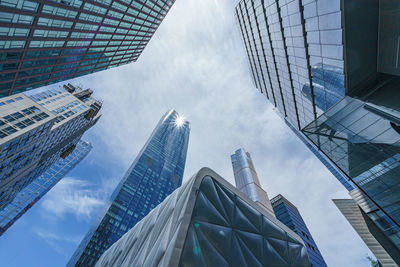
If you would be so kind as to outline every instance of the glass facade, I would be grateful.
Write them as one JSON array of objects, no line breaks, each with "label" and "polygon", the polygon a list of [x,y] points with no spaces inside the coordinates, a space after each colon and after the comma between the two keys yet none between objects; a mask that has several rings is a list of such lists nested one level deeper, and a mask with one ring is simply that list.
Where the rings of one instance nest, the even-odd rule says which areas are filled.
[{"label": "glass facade", "polygon": [[176,0],[47,0],[41,1],[19,0],[1,0],[0,8],[0,96],[6,96],[53,83],[103,70],[136,61],[165,16]]},{"label": "glass facade", "polygon": [[393,27],[400,19],[400,5],[399,1],[383,0],[377,1],[363,0],[241,0],[235,10],[251,69],[251,74],[257,87],[279,111],[286,123],[345,187],[350,191],[358,187],[374,203],[377,209],[373,213],[365,211],[380,228],[391,230],[384,231],[398,247],[399,242],[397,238],[400,227],[400,204],[398,176],[400,119],[399,104],[399,84],[400,68],[398,62],[398,37],[400,33],[399,27]]},{"label": "glass facade", "polygon": [[263,0],[241,0],[236,8],[236,15],[249,61],[254,82],[259,89],[279,111],[283,116],[288,118],[298,129],[302,129],[324,111],[345,96],[344,84],[342,30],[340,0],[313,0],[309,1],[295,0],[290,1],[282,0],[271,1]]},{"label": "glass facade", "polygon": [[242,198],[243,194],[217,174],[208,168],[203,168],[195,175],[179,188],[160,204],[108,250],[102,256],[97,263],[96,267],[109,266],[129,266],[133,264],[137,266],[202,267],[255,266],[292,266],[301,267],[310,266],[307,251],[300,237],[280,222],[263,208],[247,198]]},{"label": "glass facade", "polygon": [[274,213],[268,196],[266,192],[262,188],[257,174],[253,163],[250,154],[242,148],[235,151],[235,154],[231,155],[232,164],[235,180],[236,187],[253,201],[260,205],[272,214]]},{"label": "glass facade", "polygon": [[67,266],[94,266],[97,261],[103,253],[115,242],[168,196],[177,188],[181,185],[183,176],[189,139],[190,127],[189,122],[180,117],[176,111],[170,110],[161,119],[154,130],[151,136],[136,158],[115,190],[106,206],[83,240],[70,260]]},{"label": "glass facade", "polygon": [[285,198],[281,194],[271,199],[272,206],[275,212],[276,218],[300,236],[305,244],[306,245],[309,258],[312,265],[316,267],[327,266],[311,234],[296,207]]},{"label": "glass facade", "polygon": [[[84,99],[82,94],[85,90],[69,85],[63,88],[53,89],[42,89],[31,91],[26,95],[22,93],[14,96],[3,98],[3,102],[15,101],[0,106],[0,121],[7,127],[11,127],[16,130],[0,139],[0,211],[13,201],[17,194],[30,184],[61,158],[65,158],[73,151],[84,132],[93,126],[100,117],[99,111],[101,107],[101,103],[86,94]],[[62,107],[62,115],[58,114],[53,110]],[[66,116],[66,112],[71,114],[61,121],[58,120],[59,116]],[[28,121],[33,122],[27,125],[23,122]],[[47,116],[36,116],[43,113]],[[78,101],[79,105],[72,104]]]},{"label": "glass facade", "polygon": [[[400,97],[398,90],[400,83],[400,79],[394,79],[389,81],[385,81],[375,90],[362,100],[348,96],[322,116],[303,130],[304,134],[328,156],[351,180],[361,190],[382,210],[376,211],[372,216],[374,221],[384,223],[389,219],[390,223],[385,223],[389,226],[395,222],[397,226],[395,235],[391,234],[393,240],[400,248],[400,241],[398,232],[400,220],[400,197],[399,193],[400,187]],[[391,228],[389,232],[393,232],[393,227],[384,227]]]},{"label": "glass facade", "polygon": [[41,175],[35,179],[20,191],[15,197],[12,202],[8,204],[5,208],[0,211],[0,235],[2,235],[7,229],[36,203],[52,188],[71,170],[83,159],[85,158],[92,148],[91,144],[83,141],[79,141],[72,153],[65,158],[61,158],[51,166]]}]

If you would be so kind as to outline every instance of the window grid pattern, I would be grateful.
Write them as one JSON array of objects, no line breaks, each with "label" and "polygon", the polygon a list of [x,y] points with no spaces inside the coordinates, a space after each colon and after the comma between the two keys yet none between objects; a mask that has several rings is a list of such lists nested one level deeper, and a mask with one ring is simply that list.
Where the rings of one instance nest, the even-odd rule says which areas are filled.
[{"label": "window grid pattern", "polygon": [[312,236],[300,214],[296,207],[291,203],[287,199],[280,195],[279,195],[270,200],[272,205],[277,219],[299,235],[302,239],[304,243],[307,248],[308,255],[312,266],[320,267],[327,266]]},{"label": "window grid pattern", "polygon": [[241,0],[236,8],[236,15],[245,45],[254,79],[257,86],[277,108],[284,117],[288,117],[292,124],[301,130],[345,96],[343,66],[343,54],[341,14],[341,8],[339,0],[248,0]]},{"label": "window grid pattern", "polygon": [[[0,106],[0,114],[3,116],[2,121],[15,122],[18,127],[18,120],[22,120],[25,118],[13,119],[15,113],[19,113],[29,117],[35,123],[25,128],[17,131],[11,135],[0,139],[0,211],[6,207],[15,198],[16,194],[22,190],[41,174],[50,166],[59,159],[61,154],[77,143],[84,132],[96,123],[100,115],[89,117],[86,115],[93,110],[92,104],[97,101],[91,98],[85,104],[85,109],[78,112],[61,123],[55,124],[55,118],[48,108],[41,105],[46,101],[57,98],[63,92],[69,95],[68,97],[62,98],[48,105],[57,106],[61,106],[66,102],[76,101],[79,98],[63,89],[49,90],[44,89],[38,94],[32,91],[12,97],[5,98],[3,107]],[[40,117],[42,113],[46,114],[47,118],[41,119]],[[82,92],[77,89],[75,94]],[[15,102],[6,103],[12,100]],[[31,99],[28,93],[32,95]]]},{"label": "window grid pattern", "polygon": [[178,127],[175,122],[178,115],[175,111],[171,110],[164,116],[160,120],[148,141],[124,176],[112,195],[110,201],[104,208],[91,228],[71,258],[67,266],[94,266],[97,261],[100,257],[113,243],[117,241],[130,229],[135,225],[177,188],[181,185],[182,182],[190,129],[190,125],[188,121]]},{"label": "window grid pattern", "polygon": [[[379,208],[382,213],[399,227],[400,223],[400,198],[398,192],[400,185],[399,181],[400,171],[400,97],[397,90],[400,83],[397,79],[377,86],[378,90],[373,91],[363,100],[347,96],[327,112],[305,128],[303,132],[340,170],[344,172],[359,189]],[[393,242],[398,245],[397,235],[389,234],[389,238],[394,238]]]},{"label": "window grid pattern", "polygon": [[41,175],[35,179],[20,191],[6,207],[0,211],[0,236],[17,220],[47,193],[52,188],[89,153],[92,147],[89,142],[79,141],[73,152],[64,159],[57,157],[58,160]]},{"label": "window grid pattern", "polygon": [[41,86],[136,61],[153,34],[175,1],[171,0],[124,0],[106,1],[94,0],[74,1],[40,0],[30,1],[26,0],[12,1],[0,1],[0,95],[10,95]]}]

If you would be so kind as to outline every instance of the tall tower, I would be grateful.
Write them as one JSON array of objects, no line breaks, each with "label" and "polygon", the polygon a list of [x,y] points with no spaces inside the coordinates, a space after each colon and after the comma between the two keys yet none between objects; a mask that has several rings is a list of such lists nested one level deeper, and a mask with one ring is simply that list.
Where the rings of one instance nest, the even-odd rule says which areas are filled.
[{"label": "tall tower", "polygon": [[[350,192],[355,190],[364,196],[356,201],[371,220],[389,239],[400,250],[400,154],[400,73],[398,37],[400,33],[400,27],[393,27],[400,19],[400,2],[388,0],[370,1],[366,4],[363,0],[346,1],[336,0],[250,1],[240,0],[236,8],[235,12],[254,83],[260,92],[274,105],[285,122],[295,133],[345,187]],[[371,202],[375,209],[364,209],[363,201]]]},{"label": "tall tower", "polygon": [[101,102],[90,96],[94,92],[89,89],[84,90],[69,84],[61,88],[47,89],[40,89],[7,97],[0,99],[0,211],[13,200],[16,195],[61,158],[65,158],[73,152],[82,135],[96,123],[100,117]]},{"label": "tall tower", "polygon": [[276,218],[300,236],[306,246],[310,262],[311,262],[312,266],[318,267],[322,267],[327,266],[317,246],[300,213],[296,207],[289,201],[280,194],[270,200],[273,208],[275,212]]},{"label": "tall tower", "polygon": [[175,1],[171,0],[154,1],[150,0],[103,0],[99,1],[83,0],[55,0],[33,1],[23,0],[19,1],[0,1],[0,97],[17,93],[57,82],[122,65],[136,61]]},{"label": "tall tower", "polygon": [[235,179],[236,187],[242,192],[246,195],[252,200],[264,208],[273,215],[274,212],[267,194],[262,188],[257,174],[252,161],[250,154],[241,148],[237,150],[236,149],[235,154],[231,155],[232,165]]},{"label": "tall tower", "polygon": [[67,174],[71,170],[88,155],[92,148],[91,143],[80,140],[73,151],[69,155],[64,158],[61,157],[42,174],[19,192],[11,202],[0,211],[0,235],[2,235],[7,229],[36,203]]},{"label": "tall tower", "polygon": [[161,119],[148,140],[124,176],[112,195],[110,199],[85,237],[66,266],[94,266],[102,254],[106,250],[135,225],[177,188],[181,185],[184,171],[190,131],[190,123],[173,110],[169,110]]}]

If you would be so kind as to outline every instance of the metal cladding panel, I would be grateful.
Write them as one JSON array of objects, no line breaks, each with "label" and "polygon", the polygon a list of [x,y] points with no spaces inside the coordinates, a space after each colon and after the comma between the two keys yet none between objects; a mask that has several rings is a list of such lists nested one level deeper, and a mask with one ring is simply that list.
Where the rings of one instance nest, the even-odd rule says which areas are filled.
[{"label": "metal cladding panel", "polygon": [[375,256],[382,265],[383,266],[391,267],[392,266],[398,266],[387,251],[383,248],[381,244],[370,230],[368,226],[367,222],[360,209],[356,202],[352,199],[334,199],[333,201],[338,208],[348,221]]},{"label": "metal cladding panel", "polygon": [[96,266],[223,266],[310,266],[306,249],[301,239],[293,232],[227,182],[221,177],[209,169],[203,168],[194,176],[182,186],[176,190],[101,256]]}]

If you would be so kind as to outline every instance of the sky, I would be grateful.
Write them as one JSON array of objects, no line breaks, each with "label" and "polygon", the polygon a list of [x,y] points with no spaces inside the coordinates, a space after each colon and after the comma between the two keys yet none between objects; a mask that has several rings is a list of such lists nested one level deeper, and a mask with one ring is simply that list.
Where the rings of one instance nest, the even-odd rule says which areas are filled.
[{"label": "sky", "polygon": [[230,155],[241,146],[250,152],[263,187],[271,198],[280,193],[297,206],[328,266],[369,266],[366,256],[371,253],[330,199],[337,198],[349,198],[345,189],[283,122],[272,105],[253,85],[247,59],[234,16],[234,7],[238,1],[222,0],[177,0],[141,55],[137,62],[75,79],[68,82],[94,91],[94,97],[103,101],[102,116],[97,124],[84,135],[83,139],[92,142],[93,148],[89,155],[7,231],[0,239],[0,266],[65,266],[115,187],[150,135],[160,118],[168,109],[173,108],[192,123],[184,179],[188,179],[202,167],[209,167],[234,185]]}]

